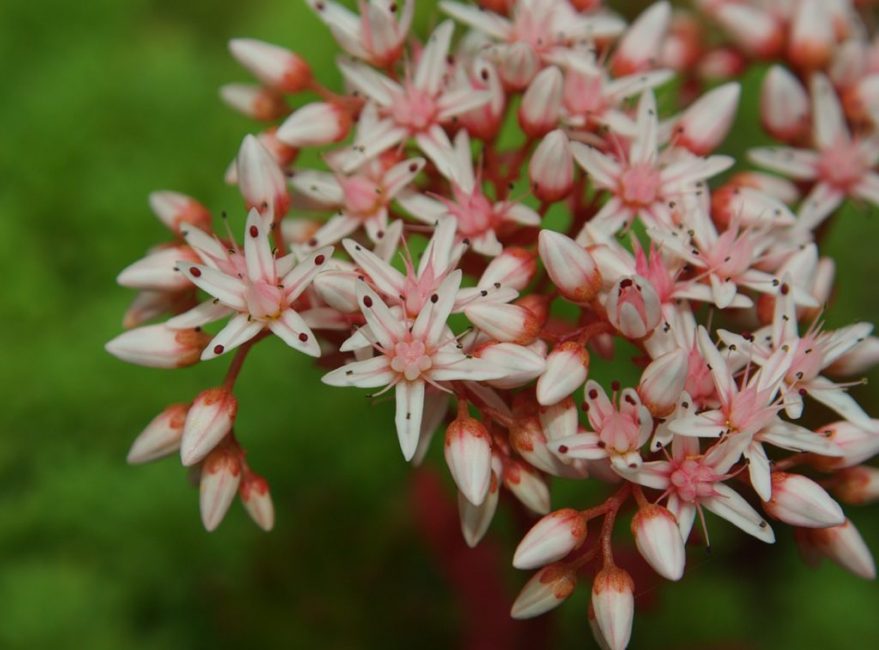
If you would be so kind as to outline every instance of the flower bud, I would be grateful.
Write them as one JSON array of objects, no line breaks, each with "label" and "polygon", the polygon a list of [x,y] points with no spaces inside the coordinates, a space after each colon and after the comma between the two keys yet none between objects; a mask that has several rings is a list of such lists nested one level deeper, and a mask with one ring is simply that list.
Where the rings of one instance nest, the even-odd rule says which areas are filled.
[{"label": "flower bud", "polygon": [[611,324],[626,338],[636,340],[647,338],[659,324],[662,318],[661,306],[658,296],[649,281],[637,275],[619,279],[609,293],[606,304],[607,317]]},{"label": "flower bud", "polygon": [[470,78],[470,84],[475,92],[488,92],[490,96],[489,101],[479,107],[464,113],[459,116],[460,123],[465,127],[472,137],[486,141],[491,140],[496,137],[500,129],[506,105],[506,97],[496,68],[490,63],[481,58],[474,63],[473,72]]},{"label": "flower bud", "polygon": [[202,465],[200,483],[200,509],[203,525],[208,532],[214,531],[223,519],[237,492],[241,478],[240,452],[230,446],[222,446],[212,451],[207,457]]},{"label": "flower bud", "polygon": [[639,510],[633,518],[631,528],[639,553],[657,573],[668,580],[677,581],[683,576],[686,558],[684,544],[676,518],[668,509],[657,505],[648,505]]},{"label": "flower bud", "polygon": [[509,459],[504,463],[503,478],[505,487],[526,507],[537,514],[543,515],[549,512],[550,506],[550,495],[548,486],[542,474],[534,468],[518,459]]},{"label": "flower bud", "polygon": [[846,353],[836,359],[827,369],[828,374],[840,376],[857,376],[867,372],[879,363],[879,337],[869,336]]},{"label": "flower bud", "polygon": [[499,477],[502,471],[502,465],[500,459],[494,455],[492,459],[492,468],[487,495],[479,505],[475,505],[459,491],[458,496],[458,503],[459,515],[463,537],[470,548],[475,547],[484,536],[494,516],[498,502],[500,489],[500,481]]},{"label": "flower bud", "polygon": [[703,95],[684,111],[676,126],[675,132],[677,137],[674,141],[676,145],[687,149],[698,156],[705,156],[714,151],[726,137],[733,123],[738,105],[741,88],[738,82],[730,82],[714,89]]},{"label": "flower bud", "polygon": [[586,523],[581,514],[574,509],[566,508],[551,513],[545,516],[535,524],[522,540],[514,553],[513,566],[519,569],[534,569],[551,563],[561,559],[580,546],[586,540],[587,528]]},{"label": "flower bud", "polygon": [[852,522],[846,519],[843,524],[834,527],[808,530],[807,537],[810,543],[817,551],[853,574],[864,579],[873,580],[876,576],[876,570],[874,560],[870,551],[859,532]]},{"label": "flower bud", "polygon": [[512,91],[520,91],[527,87],[537,73],[540,67],[539,59],[530,46],[523,42],[515,42],[505,48],[497,63],[499,76],[506,87]]},{"label": "flower bud", "polygon": [[264,216],[271,215],[275,221],[282,218],[289,208],[290,199],[284,174],[271,154],[254,135],[247,135],[243,141],[236,160],[236,169],[238,186],[245,200],[247,209],[256,209]]},{"label": "flower bud", "polygon": [[133,263],[121,271],[117,277],[117,284],[128,288],[161,291],[178,291],[188,288],[191,284],[187,277],[176,270],[177,262],[182,261],[197,263],[202,262],[197,254],[187,245],[163,246],[152,251],[143,258]]},{"label": "flower bud", "polygon": [[876,107],[879,106],[879,74],[874,73],[858,81],[848,88],[846,88],[842,98],[844,109],[851,121],[857,124],[867,124],[871,123],[875,126],[879,126],[879,112]]},{"label": "flower bud", "polygon": [[171,329],[162,324],[157,324],[132,329],[120,334],[105,345],[107,352],[124,361],[142,366],[158,368],[177,368],[189,366],[197,363],[203,350],[212,338],[199,329]]},{"label": "flower bud", "polygon": [[510,287],[518,291],[525,289],[532,280],[537,270],[536,255],[530,251],[517,247],[506,247],[500,255],[494,257],[488,265],[480,278],[480,285],[493,285],[497,283],[503,286]]},{"label": "flower bud", "polygon": [[712,217],[719,229],[728,229],[733,224],[740,226],[771,227],[787,227],[796,223],[796,217],[784,202],[762,191],[749,187],[744,187],[734,183],[728,183],[714,190],[711,197]]},{"label": "flower bud", "polygon": [[141,290],[128,307],[124,315],[122,324],[125,329],[135,328],[164,314],[169,313],[179,314],[196,306],[195,298],[192,292],[187,291],[171,293],[160,291]]},{"label": "flower bud", "polygon": [[539,254],[549,276],[564,297],[574,302],[583,303],[591,301],[597,294],[601,287],[601,274],[592,256],[581,246],[565,235],[549,230],[541,230],[538,241]]},{"label": "flower bud", "polygon": [[836,457],[820,457],[813,460],[813,464],[824,470],[837,469],[858,465],[870,459],[879,452],[879,418],[871,420],[872,426],[867,430],[844,420],[829,424],[817,430],[817,433],[824,435],[832,441],[842,452],[842,456]]},{"label": "flower bud", "polygon": [[780,472],[773,472],[771,477],[772,487],[771,498],[764,503],[764,509],[769,515],[790,525],[809,528],[822,528],[839,525],[846,520],[841,508],[821,486],[805,476]]},{"label": "flower bud", "polygon": [[589,365],[589,354],[582,345],[574,341],[569,341],[559,344],[546,358],[546,370],[537,382],[536,393],[538,402],[542,405],[549,405],[554,404],[569,396],[586,381]]},{"label": "flower bud", "polygon": [[579,425],[579,418],[576,405],[571,397],[568,397],[550,406],[543,406],[538,410],[538,415],[541,426],[548,441],[554,441],[577,433]]},{"label": "flower bud", "polygon": [[536,617],[558,606],[572,594],[576,584],[576,572],[561,564],[552,564],[541,569],[529,580],[520,592],[513,604],[511,611],[512,618],[521,620]]},{"label": "flower bud", "polygon": [[473,351],[473,356],[484,360],[492,365],[505,371],[502,379],[487,381],[486,383],[503,390],[520,387],[528,383],[541,375],[545,368],[545,358],[529,348],[511,343],[503,343],[489,342]]},{"label": "flower bud", "polygon": [[342,269],[337,270],[329,269],[317,275],[314,280],[312,285],[321,298],[332,308],[346,314],[356,313],[359,309],[356,294],[357,275],[348,270]]},{"label": "flower bud", "polygon": [[643,372],[637,390],[642,402],[654,417],[660,418],[665,417],[673,412],[681,395],[685,389],[689,367],[689,351],[678,348],[659,357],[650,363]]},{"label": "flower bud", "polygon": [[181,459],[184,466],[193,465],[205,457],[231,430],[237,414],[237,400],[229,390],[223,387],[216,387],[204,391],[197,396],[187,414],[181,444]]},{"label": "flower bud", "polygon": [[312,146],[320,146],[339,142],[347,136],[351,126],[351,115],[342,107],[332,103],[310,103],[296,110],[282,123],[277,132],[278,139],[293,147],[300,148]]},{"label": "flower bud", "polygon": [[185,225],[191,225],[204,230],[211,230],[211,216],[207,208],[193,198],[178,192],[163,190],[152,192],[149,196],[149,205],[156,216],[174,233],[179,234]]},{"label": "flower bud", "polygon": [[133,443],[127,455],[127,462],[131,464],[145,463],[162,457],[172,453],[179,448],[187,413],[189,408],[189,404],[172,404],[155,417],[138,436]]},{"label": "flower bud", "polygon": [[557,129],[544,136],[533,153],[529,165],[529,177],[534,195],[543,202],[550,203],[563,199],[573,189],[573,158],[570,149],[567,136],[562,129]]},{"label": "flower bud", "polygon": [[748,4],[728,2],[715,4],[709,12],[722,26],[730,35],[736,43],[749,53],[760,58],[770,59],[778,55],[783,47],[784,37],[784,30],[778,19],[765,10]]},{"label": "flower bud", "polygon": [[627,572],[614,566],[603,569],[597,574],[593,583],[591,603],[598,629],[610,650],[623,650],[628,645],[631,634],[634,612],[634,582]]},{"label": "flower bud", "polygon": [[857,466],[840,471],[834,478],[833,489],[834,494],[845,503],[857,505],[872,503],[879,499],[879,468],[867,466]]},{"label": "flower bud", "polygon": [[310,68],[302,58],[285,48],[253,39],[246,39],[240,38],[229,41],[229,49],[232,55],[259,80],[266,85],[291,94],[299,92],[308,87],[312,79]]},{"label": "flower bud", "polygon": [[273,528],[275,516],[273,504],[267,481],[262,477],[247,471],[241,481],[239,488],[239,495],[243,505],[253,521],[263,530],[269,531]]},{"label": "flower bud", "polygon": [[515,421],[510,429],[509,440],[511,445],[519,455],[535,468],[553,475],[563,475],[569,473],[569,468],[555,454],[547,445],[547,439],[536,415],[520,415],[515,417]]},{"label": "flower bud", "polygon": [[659,59],[660,52],[671,18],[671,6],[667,1],[653,3],[647,10],[643,11],[624,33],[617,46],[611,64],[611,68],[616,78],[645,71],[655,67]]},{"label": "flower bud", "polygon": [[708,80],[726,80],[741,75],[745,70],[747,62],[744,56],[738,49],[731,47],[716,47],[700,57],[697,68],[699,77]]},{"label": "flower bud", "polygon": [[280,118],[288,114],[290,110],[282,96],[270,89],[255,85],[231,83],[223,85],[220,89],[221,99],[231,108],[252,119],[263,121],[272,121]]},{"label": "flower bud", "polygon": [[519,124],[526,135],[532,138],[537,138],[545,135],[555,127],[558,121],[561,107],[563,92],[563,74],[556,66],[550,66],[539,72],[529,85],[522,98],[518,113]]},{"label": "flower bud", "polygon": [[796,7],[790,28],[787,49],[788,58],[795,66],[808,70],[822,69],[826,67],[830,60],[835,43],[834,24],[829,12],[827,0],[800,0]]},{"label": "flower bud", "polygon": [[447,428],[445,442],[445,458],[451,474],[461,493],[474,505],[482,504],[487,495],[491,478],[491,445],[489,433],[481,422],[469,416],[460,414]]},{"label": "flower bud", "polygon": [[790,142],[798,139],[809,130],[810,101],[805,90],[797,78],[783,67],[776,65],[770,68],[763,81],[760,98],[760,112],[763,128],[773,137],[785,142]]},{"label": "flower bud", "polygon": [[478,328],[491,338],[501,342],[509,342],[526,345],[533,341],[537,336],[543,324],[532,311],[519,305],[485,302],[479,302],[467,306],[464,311],[467,318]]}]

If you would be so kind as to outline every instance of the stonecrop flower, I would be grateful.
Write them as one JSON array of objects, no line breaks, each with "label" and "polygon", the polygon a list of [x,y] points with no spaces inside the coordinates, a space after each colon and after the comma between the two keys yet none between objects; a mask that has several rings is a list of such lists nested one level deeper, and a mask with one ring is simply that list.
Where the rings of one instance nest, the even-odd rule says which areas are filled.
[{"label": "stonecrop flower", "polygon": [[[879,207],[878,42],[856,2],[705,0],[694,10],[655,1],[629,25],[601,0],[491,0],[439,3],[427,38],[411,33],[416,1],[362,0],[355,12],[329,0],[307,1],[345,53],[336,62],[344,85],[326,88],[301,54],[253,39],[233,39],[229,50],[258,82],[223,87],[224,101],[264,125],[245,137],[225,178],[238,186],[243,203],[218,220],[197,199],[168,190],[152,193],[149,203],[170,237],[120,272],[117,283],[139,292],[107,350],[125,362],[170,369],[211,361],[237,348],[220,383],[164,408],[135,440],[127,460],[138,464],[176,453],[199,479],[201,520],[208,531],[219,527],[236,496],[257,525],[268,531],[276,518],[267,479],[251,469],[237,424],[236,382],[251,348],[271,334],[321,362],[324,390],[344,386],[394,392],[394,426],[405,461],[424,462],[436,432],[446,424],[443,450],[466,544],[474,547],[488,534],[505,490],[535,518],[511,558],[515,568],[537,571],[510,605],[513,618],[535,617],[563,603],[584,579],[592,584],[588,620],[599,645],[618,650],[642,633],[633,629],[642,574],[618,567],[620,517],[630,513],[633,543],[648,567],[667,580],[687,579],[687,548],[708,542],[709,511],[764,542],[775,542],[774,526],[789,525],[809,562],[825,557],[864,579],[876,577],[872,554],[842,507],[879,500],[879,472],[867,464],[879,451],[879,421],[853,388],[879,360],[879,341],[866,321],[827,330],[824,316],[834,313],[835,262],[823,252],[823,238],[845,200]],[[747,160],[793,180],[750,169],[724,152],[724,141],[735,127],[740,100],[761,110],[739,118],[759,122],[779,146],[749,147]],[[575,482],[565,498],[576,506],[552,509],[556,483]],[[770,63],[757,83],[748,71],[756,59]],[[241,244],[231,232],[244,225]]]}]

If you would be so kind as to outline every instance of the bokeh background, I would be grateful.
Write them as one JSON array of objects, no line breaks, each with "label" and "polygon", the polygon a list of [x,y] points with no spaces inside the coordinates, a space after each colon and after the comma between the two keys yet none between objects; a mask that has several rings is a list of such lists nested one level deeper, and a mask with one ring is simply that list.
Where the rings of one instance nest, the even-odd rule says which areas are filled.
[{"label": "bokeh background", "polygon": [[[133,469],[123,461],[132,438],[165,404],[189,398],[222,378],[224,361],[172,373],[127,366],[105,354],[102,344],[120,331],[120,318],[132,294],[114,285],[114,274],[166,234],[145,205],[148,192],[163,187],[193,194],[214,210],[240,210],[240,198],[220,178],[251,123],[221,106],[216,89],[224,82],[248,79],[225,52],[228,38],[247,34],[303,52],[323,78],[336,83],[331,37],[298,0],[85,0],[2,0],[0,8],[0,321],[3,343],[0,359],[0,648],[221,648],[516,647],[593,647],[586,620],[588,585],[546,622],[531,626],[506,623],[503,614],[525,577],[508,567],[519,522],[507,502],[490,536],[488,551],[462,553],[447,500],[452,493],[435,445],[429,465],[439,470],[413,473],[401,460],[392,426],[391,403],[372,406],[357,392],[323,387],[318,370],[274,339],[257,347],[240,379],[240,433],[254,468],[270,478],[277,511],[277,529],[265,535],[236,504],[217,533],[205,533],[198,518],[197,493],[175,459]],[[827,564],[815,571],[800,564],[790,534],[779,525],[779,544],[765,548],[712,518],[713,554],[691,549],[688,574],[680,585],[639,582],[634,648],[776,648],[879,647],[879,588]],[[857,205],[848,209],[829,236],[825,250],[839,259],[839,293],[827,319],[832,324],[879,317],[878,216]],[[727,147],[734,152],[752,141],[756,73],[748,80],[742,120]],[[848,509],[872,548],[879,550],[879,510]],[[563,487],[555,505],[588,505],[594,494],[577,485]],[[879,413],[876,385],[855,391],[874,414]],[[421,2],[418,25],[423,29],[437,19],[432,3]],[[495,593],[493,603],[472,604],[480,586]]]}]

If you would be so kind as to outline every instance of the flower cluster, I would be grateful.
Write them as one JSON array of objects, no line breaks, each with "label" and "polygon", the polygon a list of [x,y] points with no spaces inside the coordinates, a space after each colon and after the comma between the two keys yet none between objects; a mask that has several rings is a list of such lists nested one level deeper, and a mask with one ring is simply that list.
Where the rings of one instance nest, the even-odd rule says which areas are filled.
[{"label": "flower cluster", "polygon": [[[615,562],[614,528],[630,512],[633,543],[654,572],[673,582],[685,574],[686,546],[708,543],[711,512],[761,541],[773,543],[775,523],[792,525],[807,559],[827,557],[865,579],[876,574],[871,554],[837,501],[858,505],[879,498],[879,470],[862,464],[879,452],[879,426],[847,392],[879,358],[879,342],[866,322],[828,331],[821,320],[834,286],[834,262],[819,253],[820,236],[845,201],[879,206],[879,48],[850,0],[703,0],[690,12],[657,1],[629,24],[597,0],[491,0],[438,3],[446,18],[421,42],[411,32],[415,0],[368,0],[356,14],[330,0],[308,0],[346,54],[338,59],[345,90],[336,92],[318,83],[305,59],[282,47],[248,39],[232,40],[230,50],[258,83],[223,87],[225,102],[266,126],[244,140],[226,179],[239,187],[247,214],[240,240],[195,199],[171,191],[155,192],[149,203],[172,237],[120,273],[118,283],[139,291],[108,351],[126,361],[152,367],[179,368],[235,352],[223,383],[160,413],[136,440],[128,459],[136,464],[174,453],[200,473],[202,523],[212,531],[237,495],[258,526],[272,528],[274,513],[267,482],[249,467],[236,431],[235,381],[251,346],[271,334],[329,367],[324,384],[394,392],[396,433],[405,461],[421,462],[436,431],[445,425],[444,456],[457,489],[462,534],[472,547],[486,534],[504,489],[539,517],[514,552],[514,567],[536,571],[511,608],[514,618],[536,617],[569,597],[579,580],[592,576],[591,624],[603,647],[621,649],[629,643],[634,609],[634,577]],[[746,158],[764,171],[748,170],[717,150],[733,126],[742,89],[735,76],[769,61],[759,92],[762,126],[778,145],[751,149]],[[605,501],[552,510],[550,480],[604,483],[609,487]],[[628,387],[595,380],[631,363],[640,379]],[[320,170],[296,163],[305,148],[320,151]]]}]

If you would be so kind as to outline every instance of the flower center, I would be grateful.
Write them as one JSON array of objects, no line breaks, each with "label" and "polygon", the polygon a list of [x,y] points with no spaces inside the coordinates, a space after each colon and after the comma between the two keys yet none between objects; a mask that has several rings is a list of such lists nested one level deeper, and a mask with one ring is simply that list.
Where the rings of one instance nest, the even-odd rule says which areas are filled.
[{"label": "flower center", "polygon": [[599,437],[605,444],[608,452],[624,454],[630,451],[637,449],[639,428],[637,424],[632,418],[617,411],[608,415],[602,424]]},{"label": "flower center", "polygon": [[713,486],[719,477],[714,472],[711,468],[692,458],[688,458],[676,464],[670,475],[671,486],[680,499],[689,503],[693,503],[699,500],[713,496],[715,492]]},{"label": "flower center", "polygon": [[458,223],[458,232],[465,237],[475,237],[494,227],[495,215],[491,202],[476,188],[471,196],[466,196],[455,188],[458,201],[454,203],[449,202],[447,205],[450,213],[455,217]]},{"label": "flower center", "polygon": [[245,295],[248,311],[253,318],[260,320],[271,320],[277,318],[284,309],[284,295],[283,290],[276,286],[263,282],[251,283],[246,291]]},{"label": "flower center", "polygon": [[842,141],[823,151],[817,165],[818,174],[820,178],[842,191],[846,192],[859,182],[860,182],[868,168],[856,143],[846,141]]},{"label": "flower center", "polygon": [[390,115],[397,124],[407,128],[414,133],[420,132],[425,130],[435,123],[437,116],[438,108],[434,97],[425,91],[408,85],[403,94],[395,97],[392,105],[389,109]]},{"label": "flower center", "polygon": [[417,340],[399,341],[394,347],[391,369],[403,375],[407,381],[413,381],[432,367],[432,360],[423,341]]},{"label": "flower center", "polygon": [[371,180],[362,176],[353,176],[338,179],[343,190],[346,208],[353,216],[366,217],[374,215],[382,206],[384,202],[384,197],[381,187]]},{"label": "flower center", "polygon": [[620,199],[629,206],[637,208],[649,206],[657,199],[661,185],[660,174],[651,164],[643,163],[628,168],[622,175],[620,179]]}]

